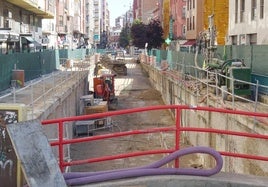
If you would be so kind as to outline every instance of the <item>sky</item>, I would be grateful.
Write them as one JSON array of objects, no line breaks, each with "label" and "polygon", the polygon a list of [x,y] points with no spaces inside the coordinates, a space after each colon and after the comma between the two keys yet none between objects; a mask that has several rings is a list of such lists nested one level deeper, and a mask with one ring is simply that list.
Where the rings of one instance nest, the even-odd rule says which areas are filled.
[{"label": "sky", "polygon": [[110,11],[110,25],[113,26],[116,24],[114,22],[115,18],[116,18],[122,15],[128,10],[129,10],[131,5],[131,8],[133,4],[133,0],[107,0],[109,9]]}]

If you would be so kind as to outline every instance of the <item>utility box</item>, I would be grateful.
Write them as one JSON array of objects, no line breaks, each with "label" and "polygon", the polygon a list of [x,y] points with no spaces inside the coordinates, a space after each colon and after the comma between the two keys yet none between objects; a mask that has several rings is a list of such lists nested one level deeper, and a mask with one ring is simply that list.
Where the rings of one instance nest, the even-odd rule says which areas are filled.
[{"label": "utility box", "polygon": [[[88,120],[76,121],[73,127],[73,134],[74,136],[85,135],[93,135],[93,133],[97,130],[101,129],[106,128],[106,126],[110,117],[106,117],[104,118],[92,119]],[[100,113],[107,112],[108,110],[108,105],[107,101],[103,101],[102,99],[94,99],[93,95],[85,95],[81,97],[80,98],[80,115],[87,115],[96,113]]]},{"label": "utility box", "polygon": [[[251,83],[251,69],[248,67],[231,67],[228,70],[228,72],[227,76],[231,79],[227,79],[227,86],[229,91],[234,93],[236,95],[246,95],[250,96],[251,94],[251,87],[249,83]],[[234,81],[232,85],[232,80]]]},{"label": "utility box", "polygon": [[23,79],[25,79],[24,70],[20,70],[16,69],[17,70],[12,70],[12,81],[14,81],[13,85],[11,86],[18,87],[24,87],[25,80]]}]

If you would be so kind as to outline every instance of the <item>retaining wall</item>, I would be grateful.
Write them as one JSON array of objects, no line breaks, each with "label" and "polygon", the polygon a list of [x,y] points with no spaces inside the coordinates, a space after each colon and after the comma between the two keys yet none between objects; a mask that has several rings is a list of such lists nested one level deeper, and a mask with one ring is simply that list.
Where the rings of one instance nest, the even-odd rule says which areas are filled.
[{"label": "retaining wall", "polygon": [[[171,72],[178,77],[176,79],[172,78],[167,71],[162,71],[151,64],[141,63],[143,69],[148,75],[151,82],[157,90],[161,92],[163,100],[167,104],[184,104],[194,106],[199,106],[224,107],[233,105],[234,109],[238,109],[242,110],[245,108],[238,108],[239,105],[246,107],[251,106],[247,103],[236,101],[235,103],[229,102],[222,103],[215,99],[214,93],[210,91],[209,87],[204,89],[208,92],[206,96],[198,94],[193,87],[192,82],[186,80],[177,72]],[[268,132],[267,124],[254,119],[236,115],[236,116],[224,114],[212,113],[206,113],[198,111],[190,111],[188,112],[183,112],[182,121],[182,125],[185,126],[211,128],[219,128],[225,130],[229,130],[241,132],[254,132],[259,133]],[[192,145],[196,146],[200,145],[214,147],[216,150],[234,152],[249,154],[264,155],[268,152],[267,142],[261,140],[249,139],[239,137],[223,135],[202,133],[186,132],[184,134],[186,138]],[[268,163],[260,161],[253,161],[244,159],[224,157],[224,164],[223,171],[264,176],[268,176]],[[209,159],[203,162],[204,165],[210,165],[214,163],[209,163]],[[262,112],[267,112],[267,108],[264,108]],[[201,88],[206,86],[200,84]],[[211,94],[211,98],[207,96]],[[204,160],[207,158],[201,158]]]}]

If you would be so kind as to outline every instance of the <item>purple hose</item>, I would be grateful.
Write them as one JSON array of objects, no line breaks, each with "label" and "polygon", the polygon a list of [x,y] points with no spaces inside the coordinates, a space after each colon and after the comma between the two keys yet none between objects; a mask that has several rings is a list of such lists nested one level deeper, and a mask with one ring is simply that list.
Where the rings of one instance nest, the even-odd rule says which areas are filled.
[{"label": "purple hose", "polygon": [[[215,150],[208,147],[190,147],[188,148],[182,149],[174,152],[170,154],[166,157],[158,161],[146,166],[126,169],[95,172],[77,172],[65,173],[63,174],[67,184],[70,185],[83,185],[91,183],[100,182],[111,180],[127,178],[134,177],[148,176],[159,175],[182,175],[205,176],[210,176],[217,173],[221,170],[223,164],[223,160],[219,152],[215,151]],[[211,169],[205,169],[183,168],[158,168],[181,156],[182,156],[194,153],[203,153],[208,154],[214,157],[216,161],[216,166]]]}]

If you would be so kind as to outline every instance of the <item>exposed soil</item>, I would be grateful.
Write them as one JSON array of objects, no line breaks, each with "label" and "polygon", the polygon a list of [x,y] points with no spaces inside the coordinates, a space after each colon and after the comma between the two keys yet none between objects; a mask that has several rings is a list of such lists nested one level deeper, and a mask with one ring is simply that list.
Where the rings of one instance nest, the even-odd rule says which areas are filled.
[{"label": "exposed soil", "polygon": [[[174,138],[173,133],[156,133],[152,134],[129,136],[112,139],[100,140],[88,143],[76,144],[71,147],[71,156],[73,160],[91,158],[96,158],[100,156],[110,155],[130,152],[135,151],[141,151],[155,149],[174,148]],[[115,81],[116,87],[116,93],[118,100],[117,110],[141,107],[156,105],[164,105],[163,101],[159,92],[153,88],[146,74],[142,70],[139,64],[130,62],[127,64],[128,70],[128,76],[117,76]],[[132,130],[167,126],[174,125],[174,120],[169,111],[154,111],[152,112],[145,112],[133,114],[117,116],[113,116],[112,119],[114,125],[112,129],[107,129],[95,131],[94,136],[106,133]],[[95,171],[125,168],[147,165],[162,158],[165,155],[149,155],[147,156],[134,157],[126,159],[116,159],[118,160],[99,163],[93,163],[80,166],[72,166],[71,171]],[[193,156],[184,156],[181,160],[180,166],[185,167],[192,167],[195,163],[194,161],[197,157]],[[174,164],[170,163],[169,168]],[[187,145],[182,145],[180,146],[184,147]]]}]

